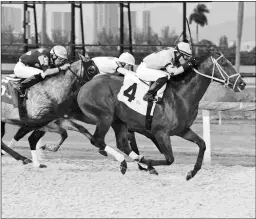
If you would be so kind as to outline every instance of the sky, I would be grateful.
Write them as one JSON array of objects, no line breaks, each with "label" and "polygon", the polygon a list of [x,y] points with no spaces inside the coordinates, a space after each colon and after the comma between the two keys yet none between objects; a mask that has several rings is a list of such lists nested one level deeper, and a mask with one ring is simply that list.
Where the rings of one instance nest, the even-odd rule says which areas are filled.
[{"label": "sky", "polygon": [[[162,28],[165,26],[169,26],[174,29],[177,34],[180,34],[182,30],[182,10],[183,8],[181,3],[170,3],[172,2],[160,3],[156,2],[150,3],[141,3],[135,2],[131,4],[131,11],[137,11],[138,17],[137,25],[138,29],[142,27],[142,10],[151,10],[151,24],[154,32],[160,33]],[[208,20],[208,24],[207,28],[210,30],[212,26],[224,23],[230,21],[237,21],[238,2],[233,2],[200,2],[205,4],[210,11],[207,15]],[[93,9],[92,4],[83,4],[84,29],[85,33],[85,40],[88,42],[92,41],[93,21]],[[47,16],[52,12],[70,12],[71,10],[70,4],[46,4],[47,18],[47,33],[49,34],[51,31],[50,23],[51,25],[51,16]],[[255,2],[244,2],[244,21],[246,18],[255,17]],[[41,4],[37,4],[36,8],[37,12],[38,20],[37,19],[39,32],[41,30],[41,26],[42,8]],[[187,2],[187,18],[192,13],[198,2]],[[1,4],[4,6],[9,6],[14,7],[23,8],[22,4]],[[196,25],[191,23],[191,31],[194,32]],[[79,22],[78,13],[77,14],[76,30],[78,28]],[[254,31],[255,33],[255,26]]]}]

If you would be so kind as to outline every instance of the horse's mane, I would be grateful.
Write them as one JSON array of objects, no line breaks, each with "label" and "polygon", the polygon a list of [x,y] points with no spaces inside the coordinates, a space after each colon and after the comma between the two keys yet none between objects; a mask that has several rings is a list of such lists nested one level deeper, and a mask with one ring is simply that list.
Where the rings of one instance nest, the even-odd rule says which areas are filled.
[{"label": "horse's mane", "polygon": [[[186,70],[184,73],[176,75],[176,76],[171,77],[171,78],[168,83],[172,84],[172,86],[176,87],[182,84],[184,84],[191,80],[191,78],[192,78],[194,74],[192,73],[196,73],[192,70]],[[197,65],[196,70],[198,70],[198,69],[203,62],[209,57],[209,55],[205,55],[207,56],[196,58],[195,57]]]}]

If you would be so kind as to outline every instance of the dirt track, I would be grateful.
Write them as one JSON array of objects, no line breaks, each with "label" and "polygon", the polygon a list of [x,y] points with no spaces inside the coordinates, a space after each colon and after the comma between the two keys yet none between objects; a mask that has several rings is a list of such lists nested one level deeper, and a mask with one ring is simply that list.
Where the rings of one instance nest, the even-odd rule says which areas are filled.
[{"label": "dirt track", "polygon": [[[34,169],[31,164],[24,166],[7,156],[2,158],[2,217],[44,218],[49,217],[144,217],[173,217],[177,218],[198,217],[204,217],[255,218],[255,124],[235,124],[219,126],[212,124],[213,166],[203,166],[202,170],[190,181],[185,180],[187,172],[193,168],[198,150],[196,145],[177,138],[173,138],[173,149],[176,160],[172,166],[164,167],[157,167],[158,176],[154,176],[147,173],[138,171],[136,163],[128,161],[128,170],[124,176],[119,172],[118,163],[111,158],[103,158],[79,133],[69,132],[70,136],[60,152],[54,154],[49,152],[44,154],[42,163],[47,165],[47,169]],[[138,136],[139,147],[145,156],[158,158],[162,157],[146,138]],[[30,157],[27,142],[23,141],[17,151]],[[195,124],[192,128],[202,137],[201,124]],[[51,142],[57,140],[56,135],[48,134],[44,139]],[[106,139],[110,145],[114,145],[113,136],[111,132]],[[9,135],[3,140],[8,141],[15,130],[9,131]]]}]

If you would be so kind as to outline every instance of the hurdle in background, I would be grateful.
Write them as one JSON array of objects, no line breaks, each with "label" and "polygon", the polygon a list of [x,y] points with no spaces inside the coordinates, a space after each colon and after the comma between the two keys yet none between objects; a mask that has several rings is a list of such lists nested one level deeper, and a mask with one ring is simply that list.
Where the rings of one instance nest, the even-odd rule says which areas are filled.
[{"label": "hurdle in background", "polygon": [[255,111],[256,107],[254,102],[219,102],[203,101],[199,103],[199,109],[202,109],[203,125],[203,138],[206,144],[206,149],[204,159],[204,164],[211,164],[211,146],[210,125],[210,111]]}]

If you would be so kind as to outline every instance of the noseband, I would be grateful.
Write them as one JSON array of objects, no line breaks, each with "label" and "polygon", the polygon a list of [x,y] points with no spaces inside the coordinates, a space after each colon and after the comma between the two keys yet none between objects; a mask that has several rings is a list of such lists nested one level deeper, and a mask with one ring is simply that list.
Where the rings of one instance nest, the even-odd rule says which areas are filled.
[{"label": "noseband", "polygon": [[[213,63],[212,75],[211,76],[201,73],[195,69],[193,69],[196,73],[201,75],[203,76],[211,79],[211,83],[214,80],[219,82],[223,84],[225,87],[229,85],[229,84],[232,85],[230,82],[230,79],[234,77],[237,77],[235,82],[232,88],[234,89],[238,80],[241,76],[239,73],[236,73],[232,75],[228,75],[218,62],[221,58],[225,58],[223,56],[223,54],[222,54],[216,59],[211,56],[211,59]],[[222,77],[222,79],[216,78],[214,75],[215,68],[216,66],[219,72]]]}]

